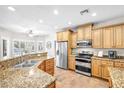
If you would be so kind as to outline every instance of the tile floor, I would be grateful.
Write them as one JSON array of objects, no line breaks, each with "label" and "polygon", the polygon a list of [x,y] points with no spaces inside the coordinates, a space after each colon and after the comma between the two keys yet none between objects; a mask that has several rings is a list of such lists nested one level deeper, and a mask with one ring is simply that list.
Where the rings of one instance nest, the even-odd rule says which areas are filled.
[{"label": "tile floor", "polygon": [[108,86],[108,82],[97,78],[91,77],[86,76],[82,75],[70,70],[66,70],[58,68],[55,68],[55,77],[57,78],[56,85],[57,88],[107,88]]}]

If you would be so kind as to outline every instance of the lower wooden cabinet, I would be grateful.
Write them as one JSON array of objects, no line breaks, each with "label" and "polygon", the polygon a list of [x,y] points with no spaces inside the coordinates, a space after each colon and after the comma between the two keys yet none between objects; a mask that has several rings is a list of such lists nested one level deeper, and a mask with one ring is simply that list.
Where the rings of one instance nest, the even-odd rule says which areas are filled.
[{"label": "lower wooden cabinet", "polygon": [[54,58],[50,58],[52,59],[48,59],[42,62],[38,67],[40,69],[44,71],[53,76],[54,74]]},{"label": "lower wooden cabinet", "polygon": [[116,67],[120,68],[124,68],[124,62],[120,61],[119,62],[115,62],[114,65]]},{"label": "lower wooden cabinet", "polygon": [[96,59],[92,59],[92,76],[100,77],[101,78],[109,80],[107,79],[109,79],[109,75],[108,66],[113,66],[113,62],[112,62],[109,60],[104,60]]},{"label": "lower wooden cabinet", "polygon": [[108,68],[109,66],[113,66],[113,62],[112,62],[108,60],[102,60],[101,67],[102,72],[101,77],[108,80],[110,76],[109,73]]},{"label": "lower wooden cabinet", "polygon": [[101,77],[101,64],[100,60],[96,59],[92,59],[92,75],[97,77]]},{"label": "lower wooden cabinet", "polygon": [[46,60],[45,61],[45,72],[47,72],[49,74],[54,75],[54,58]]},{"label": "lower wooden cabinet", "polygon": [[47,87],[48,88],[56,88],[56,82],[54,82]]},{"label": "lower wooden cabinet", "polygon": [[40,69],[44,71],[45,71],[45,62],[43,62],[37,67]]},{"label": "lower wooden cabinet", "polygon": [[74,55],[70,55],[69,57],[68,68],[71,70],[75,70],[75,63],[76,65],[75,56]]}]

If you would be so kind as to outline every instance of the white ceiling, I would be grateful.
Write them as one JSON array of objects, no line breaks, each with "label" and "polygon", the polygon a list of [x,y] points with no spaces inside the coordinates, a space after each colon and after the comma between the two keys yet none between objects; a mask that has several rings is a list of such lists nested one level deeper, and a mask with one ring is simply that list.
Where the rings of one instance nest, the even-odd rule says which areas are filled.
[{"label": "white ceiling", "polygon": [[[36,33],[46,35],[44,34],[49,34],[58,30],[55,30],[55,26],[57,26],[59,30],[60,29],[65,28],[69,26],[73,27],[74,26],[78,25],[92,22],[95,23],[99,22],[113,18],[117,18],[123,16],[124,16],[124,6],[115,6],[109,5],[111,6],[93,5],[87,5],[89,6],[83,5],[70,5],[66,6],[62,5],[61,6],[51,5],[25,5],[27,6],[21,5],[15,5],[11,6],[16,9],[15,13],[7,9],[8,6],[2,5],[0,7],[0,27],[8,29],[9,31],[28,32],[30,28],[31,29]],[[85,9],[89,9],[89,13],[88,14],[80,15],[80,11]],[[56,9],[57,9],[59,13],[58,15],[54,15],[53,10]],[[92,12],[93,14],[94,12],[98,14],[95,17],[91,16]],[[39,23],[40,18],[41,19],[43,20],[43,23]],[[70,26],[68,23],[70,20],[72,24]]]}]

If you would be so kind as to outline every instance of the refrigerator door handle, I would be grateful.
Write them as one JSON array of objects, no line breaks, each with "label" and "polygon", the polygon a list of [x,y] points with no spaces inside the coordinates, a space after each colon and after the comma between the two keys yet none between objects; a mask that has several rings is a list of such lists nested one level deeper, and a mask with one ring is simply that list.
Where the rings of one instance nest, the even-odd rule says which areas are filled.
[{"label": "refrigerator door handle", "polygon": [[57,55],[59,55],[59,50],[57,50]]}]

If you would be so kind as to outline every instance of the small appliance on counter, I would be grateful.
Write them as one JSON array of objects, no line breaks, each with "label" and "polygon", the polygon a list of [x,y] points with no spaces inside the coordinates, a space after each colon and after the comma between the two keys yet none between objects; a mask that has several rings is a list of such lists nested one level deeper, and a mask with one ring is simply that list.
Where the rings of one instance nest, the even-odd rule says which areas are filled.
[{"label": "small appliance on counter", "polygon": [[98,53],[98,57],[103,57],[103,51],[99,51]]},{"label": "small appliance on counter", "polygon": [[116,59],[117,57],[117,51],[110,50],[109,52],[108,50],[108,57],[111,59]]}]

